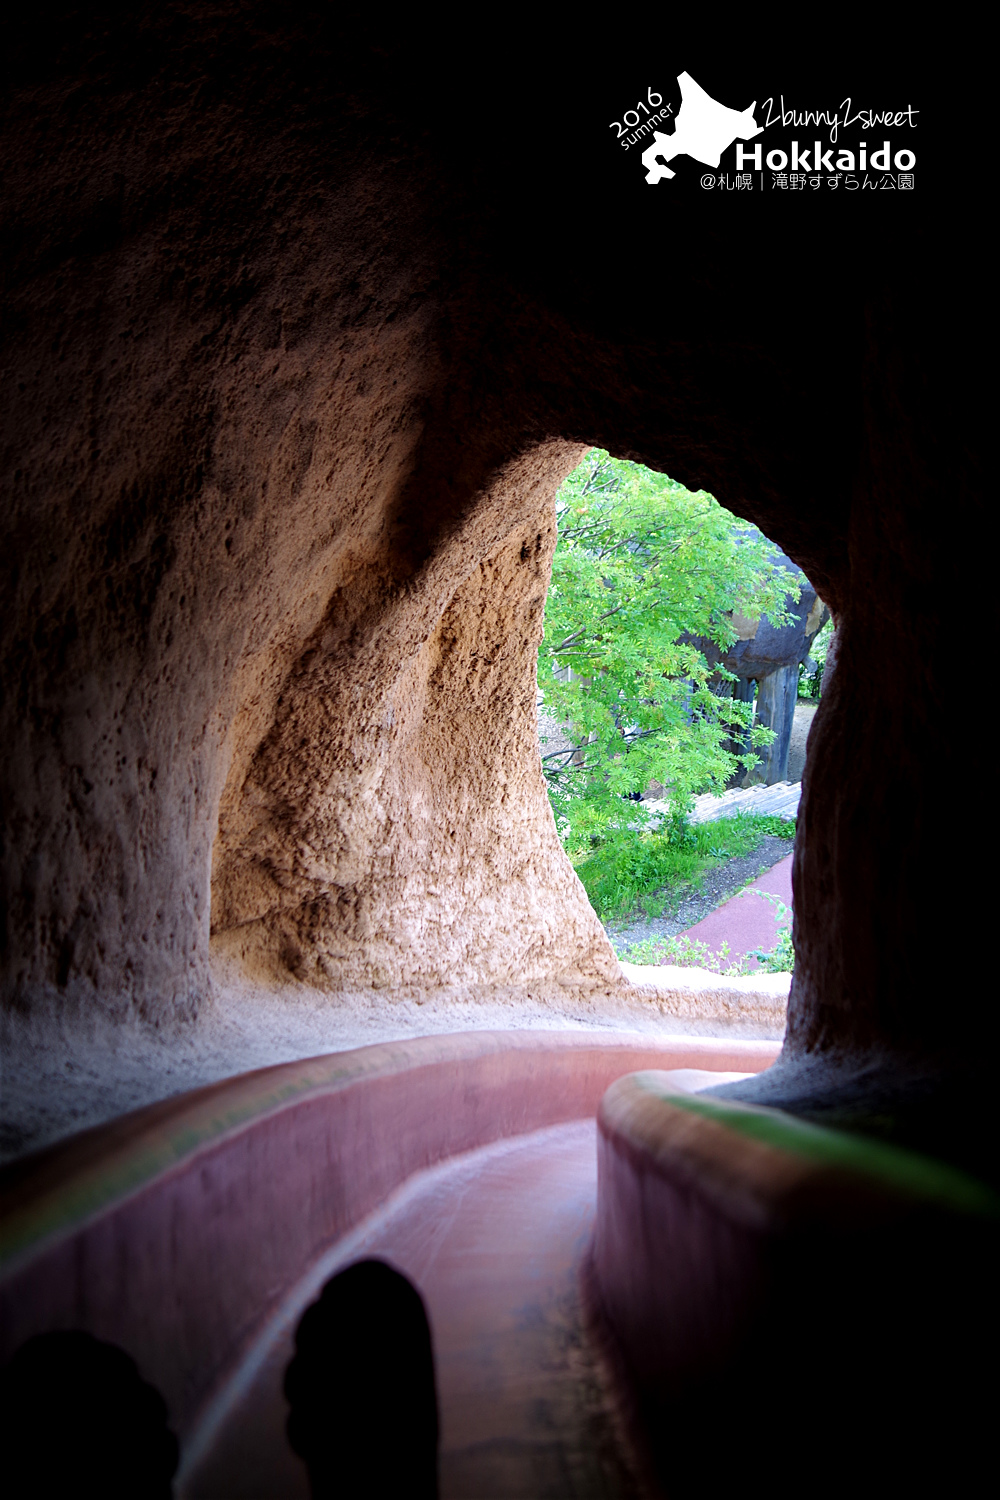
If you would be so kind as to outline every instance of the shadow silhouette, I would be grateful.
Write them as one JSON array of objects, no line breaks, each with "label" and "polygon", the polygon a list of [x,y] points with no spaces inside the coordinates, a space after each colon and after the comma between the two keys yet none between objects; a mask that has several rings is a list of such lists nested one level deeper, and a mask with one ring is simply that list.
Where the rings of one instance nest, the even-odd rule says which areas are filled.
[{"label": "shadow silhouette", "polygon": [[421,1296],[404,1276],[376,1259],[354,1264],[327,1282],[318,1301],[305,1310],[295,1334],[296,1353],[287,1370],[283,1389],[291,1409],[286,1428],[290,1445],[307,1466],[314,1500],[379,1500],[383,1497],[436,1500],[438,1421],[431,1334]]},{"label": "shadow silhouette", "polygon": [[142,1380],[134,1361],[121,1349],[78,1330],[38,1334],[20,1347],[0,1376],[0,1461],[5,1500],[36,1500],[98,1495],[104,1500],[170,1500],[179,1451],[177,1438],[167,1427],[167,1407],[158,1390]]}]

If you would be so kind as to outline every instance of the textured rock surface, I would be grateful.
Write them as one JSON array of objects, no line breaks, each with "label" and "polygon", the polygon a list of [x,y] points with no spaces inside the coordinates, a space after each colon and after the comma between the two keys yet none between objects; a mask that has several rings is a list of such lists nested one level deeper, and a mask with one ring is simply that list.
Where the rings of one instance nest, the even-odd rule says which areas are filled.
[{"label": "textured rock surface", "polygon": [[798,664],[793,662],[774,671],[759,682],[755,710],[756,721],[772,729],[776,735],[771,744],[762,750],[759,763],[742,779],[745,785],[763,784],[774,785],[789,780],[789,753],[796,706],[799,677]]},{"label": "textured rock surface", "polygon": [[[726,653],[707,637],[692,637],[711,665],[722,664],[728,671],[737,674],[739,682],[719,688],[749,703],[756,694],[755,721],[775,731],[775,741],[757,751],[758,763],[748,773],[740,769],[728,783],[729,787],[776,784],[789,778],[788,758],[798,687],[798,665],[805,660],[817,634],[830,617],[829,609],[805,576],[789,558],[779,552],[775,564],[794,576],[800,590],[797,601],[790,593],[785,597],[789,623],[775,627],[766,615],[756,620],[734,615],[733,623],[740,636]],[[742,754],[749,748],[743,740],[729,742],[732,753]],[[801,779],[801,768],[793,779]]]},{"label": "textured rock surface", "polygon": [[[575,65],[568,51],[490,60],[492,71],[443,69],[433,37],[346,33],[328,7],[299,7],[290,18],[262,6],[223,3],[214,8],[137,6],[125,17],[66,11],[55,48],[44,16],[11,42],[3,132],[7,321],[2,582],[4,1003],[71,1014],[142,1015],[161,1027],[195,1014],[210,994],[210,907],[222,956],[262,982],[393,985],[534,974],[581,987],[615,983],[614,960],[556,843],[533,745],[531,660],[544,591],[554,488],[588,442],[706,488],[761,527],[808,576],[838,617],[837,649],[811,735],[795,867],[797,953],[787,1056],[966,1067],[982,1048],[967,1041],[976,985],[926,940],[938,918],[933,873],[949,851],[938,796],[959,752],[948,704],[962,686],[948,627],[955,598],[969,598],[967,549],[941,544],[941,502],[954,529],[978,525],[977,390],[969,386],[972,268],[940,298],[912,271],[926,255],[920,194],[821,196],[748,208],[738,235],[723,196],[698,198],[696,233],[677,235],[659,187],[635,193],[620,159],[542,153],[519,101]],[[630,236],[562,233],[594,191]],[[743,91],[706,62],[698,81],[721,98]],[[607,136],[605,103],[594,96],[594,139]],[[638,275],[637,244],[663,263]],[[943,1016],[941,994],[964,996]]]},{"label": "textured rock surface", "polygon": [[221,810],[213,873],[213,925],[221,951],[242,956],[249,969],[342,987],[520,981],[566,977],[571,984],[613,980],[618,970],[603,933],[558,843],[536,751],[535,663],[555,531],[551,492],[580,450],[557,446],[513,466],[476,505],[475,518],[428,572],[381,616],[358,623],[340,599],[284,684],[275,723],[248,763],[237,746]]}]

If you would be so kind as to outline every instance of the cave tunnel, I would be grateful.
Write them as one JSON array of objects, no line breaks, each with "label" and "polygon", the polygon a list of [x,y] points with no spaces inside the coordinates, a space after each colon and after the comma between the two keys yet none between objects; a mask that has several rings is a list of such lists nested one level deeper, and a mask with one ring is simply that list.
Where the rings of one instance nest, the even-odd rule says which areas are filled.
[{"label": "cave tunnel", "polygon": [[[397,1266],[425,1298],[437,1355],[442,1495],[682,1493],[711,1452],[743,1465],[783,1423],[775,1489],[836,1493],[973,1467],[986,1416],[976,1350],[989,1326],[996,1215],[991,1046],[996,1013],[976,939],[953,940],[947,891],[959,841],[944,795],[969,777],[959,711],[977,695],[974,650],[988,605],[967,540],[984,520],[975,243],[960,277],[943,260],[940,194],[745,195],[646,184],[606,149],[607,106],[648,64],[616,42],[594,85],[592,44],[508,39],[464,68],[412,20],[384,34],[349,11],[228,1],[113,9],[42,6],[9,33],[4,93],[3,796],[4,1259],[0,1358],[53,1331],[83,1332],[121,1348],[163,1397],[181,1448],[176,1494],[307,1494],[305,1469],[284,1444],[281,1382],[297,1320],[325,1280],[365,1253]],[[761,529],[808,576],[837,621],[823,697],[810,735],[794,855],[796,963],[781,1030],[686,1025],[684,1006],[625,976],[558,839],[538,758],[535,675],[561,482],[593,445],[707,491]],[[562,1225],[579,1321],[549,1335],[586,1352],[552,1384],[546,1442],[504,1413],[474,1442],[448,1403],[447,1328],[518,1289],[485,1242],[517,1215],[526,1258],[533,1224]],[[670,38],[653,26],[668,81],[685,68],[735,108],[784,74]],[[449,1192],[478,1202],[480,1218],[425,1260],[420,1225],[448,1223]],[[864,86],[900,97],[913,88],[900,49]],[[548,1345],[509,1356],[544,1406]],[[962,933],[986,934],[985,885],[968,881]],[[477,1302],[462,1277],[479,1255],[492,1292]],[[552,101],[573,80],[572,119]]]}]

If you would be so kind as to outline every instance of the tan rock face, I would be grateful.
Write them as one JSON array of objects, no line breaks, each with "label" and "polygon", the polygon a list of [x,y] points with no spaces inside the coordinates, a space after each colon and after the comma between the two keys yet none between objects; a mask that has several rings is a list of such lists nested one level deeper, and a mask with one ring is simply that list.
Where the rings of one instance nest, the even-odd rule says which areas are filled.
[{"label": "tan rock face", "polygon": [[238,745],[225,791],[213,865],[213,931],[220,948],[271,974],[345,987],[530,981],[558,977],[614,979],[618,965],[556,837],[538,757],[535,670],[555,532],[553,489],[582,454],[577,447],[555,443],[508,467],[477,502],[473,517],[431,563],[378,611],[359,618],[340,595],[282,686],[273,726],[249,756]]},{"label": "tan rock face", "polygon": [[[767,209],[776,218],[735,235],[719,195],[704,198],[684,235],[662,205],[675,184],[639,185],[577,146],[553,166],[522,119],[502,61],[474,83],[494,112],[491,126],[459,131],[462,79],[402,40],[342,32],[330,6],[300,7],[285,21],[250,4],[136,8],[114,29],[77,17],[54,54],[44,27],[13,51],[2,141],[7,319],[2,447],[0,790],[4,805],[2,991],[5,1005],[171,1020],[194,1013],[211,992],[210,944],[255,975],[374,987],[552,980],[589,987],[615,980],[616,965],[554,835],[534,742],[533,671],[560,479],[592,442],[655,467],[756,521],[808,575],[838,618],[839,658],[811,732],[795,877],[798,966],[790,1003],[790,1046],[802,1053],[891,1048],[914,1054],[966,1048],[964,1017],[942,1017],[940,997],[958,984],[945,950],[927,951],[940,902],[928,875],[948,853],[938,791],[959,765],[950,717],[962,663],[941,643],[969,566],[961,547],[942,545],[941,502],[971,527],[976,501],[970,362],[949,347],[966,324],[951,305],[940,318],[912,274],[921,230],[908,220],[903,259],[886,204],[858,223],[800,195]],[[635,236],[584,233],[593,192]]]}]

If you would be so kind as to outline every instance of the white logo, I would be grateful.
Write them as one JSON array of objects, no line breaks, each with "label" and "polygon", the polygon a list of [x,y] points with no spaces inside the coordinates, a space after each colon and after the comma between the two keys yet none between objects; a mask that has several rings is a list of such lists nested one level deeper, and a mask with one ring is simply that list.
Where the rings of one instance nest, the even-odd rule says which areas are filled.
[{"label": "white logo", "polygon": [[756,101],[743,111],[733,110],[718,103],[707,94],[686,71],[678,76],[682,100],[673,133],[669,135],[656,131],[651,145],[642,153],[641,160],[646,170],[646,182],[654,185],[663,178],[669,179],[677,175],[665,164],[680,154],[685,154],[708,166],[719,167],[722,153],[737,139],[749,140],[761,133],[763,127],[756,124],[754,116]]}]

